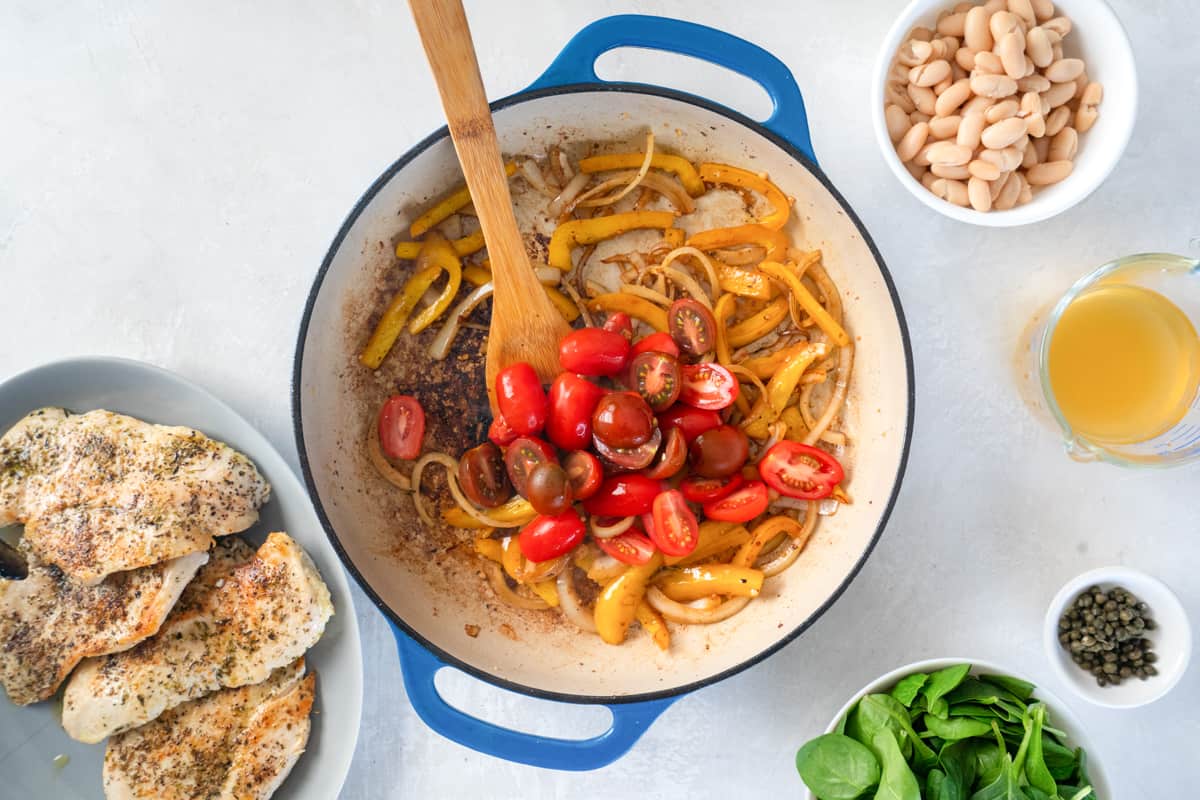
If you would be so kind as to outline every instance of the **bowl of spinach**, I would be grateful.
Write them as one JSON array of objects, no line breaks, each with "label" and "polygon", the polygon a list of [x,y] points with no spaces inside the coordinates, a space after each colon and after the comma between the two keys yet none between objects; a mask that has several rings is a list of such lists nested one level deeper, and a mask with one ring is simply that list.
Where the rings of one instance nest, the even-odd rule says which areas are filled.
[{"label": "bowl of spinach", "polygon": [[826,733],[808,742],[797,753],[796,766],[812,800],[1111,800],[1104,777],[1077,719],[1060,700],[1003,667],[976,660],[937,659],[920,662],[889,672],[864,688],[837,714]]}]

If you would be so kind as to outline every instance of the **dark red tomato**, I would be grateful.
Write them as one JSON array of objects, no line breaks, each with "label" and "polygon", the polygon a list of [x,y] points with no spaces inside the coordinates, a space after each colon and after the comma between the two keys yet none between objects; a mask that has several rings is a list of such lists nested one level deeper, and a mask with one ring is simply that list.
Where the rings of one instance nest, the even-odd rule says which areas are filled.
[{"label": "dark red tomato", "polygon": [[632,321],[629,315],[624,312],[615,312],[609,315],[602,326],[604,330],[621,334],[626,340],[631,342],[633,337],[633,330]]},{"label": "dark red tomato", "polygon": [[466,495],[476,504],[490,508],[499,506],[511,497],[512,489],[507,473],[503,454],[499,447],[489,441],[467,451],[459,461],[458,478]]},{"label": "dark red tomato", "polygon": [[548,561],[570,552],[583,541],[585,534],[585,525],[579,514],[571,508],[558,515],[539,515],[521,530],[518,541],[522,553],[528,560],[536,562]]},{"label": "dark red tomato", "polygon": [[504,448],[510,444],[519,436],[508,424],[502,416],[497,416],[490,425],[488,431],[488,439],[499,447]]},{"label": "dark red tomato", "polygon": [[690,298],[675,300],[668,311],[668,329],[672,338],[683,353],[693,356],[700,356],[714,348],[717,327],[715,319],[709,309],[699,302]]},{"label": "dark red tomato", "polygon": [[545,427],[545,433],[548,439],[562,449],[571,450],[583,449],[591,443],[592,417],[598,403],[605,393],[604,389],[576,374],[565,372],[557,376],[551,386],[549,393],[550,412]]},{"label": "dark red tomato", "polygon": [[425,429],[425,415],[422,407],[415,397],[407,395],[393,395],[383,405],[379,413],[377,427],[380,444],[384,454],[393,459],[408,460],[416,459],[420,455]]},{"label": "dark red tomato", "polygon": [[683,434],[686,442],[690,443],[701,433],[721,425],[722,421],[720,415],[714,411],[698,409],[681,403],[677,403],[665,411],[657,415],[659,426],[665,433],[677,427]]},{"label": "dark red tomato", "polygon": [[529,475],[526,489],[528,498],[532,506],[539,514],[552,515],[560,514],[570,508],[573,501],[573,490],[565,470],[556,463],[546,462],[536,466]]},{"label": "dark red tomato", "polygon": [[653,556],[656,550],[655,546],[649,538],[634,527],[624,533],[607,539],[597,539],[596,543],[602,550],[621,562],[635,566],[647,563]]},{"label": "dark red tomato", "polygon": [[536,373],[530,365],[524,362],[517,362],[502,369],[496,376],[495,394],[498,407],[509,427],[519,435],[527,435],[540,431],[545,423],[549,409],[549,402]]},{"label": "dark red tomato", "polygon": [[555,452],[552,446],[542,440],[532,437],[520,437],[511,443],[505,452],[505,463],[508,476],[517,492],[528,499],[527,484],[530,475],[539,464],[555,462]]},{"label": "dark red tomato", "polygon": [[565,456],[563,460],[563,465],[571,485],[576,500],[584,500],[592,496],[600,487],[603,477],[602,467],[597,457],[589,452],[582,450],[576,450]]},{"label": "dark red tomato", "polygon": [[631,351],[631,358],[646,352],[661,352],[679,358],[680,351],[674,340],[668,332],[656,332],[640,339],[633,347]]},{"label": "dark red tomato", "polygon": [[695,438],[689,446],[689,452],[692,470],[700,476],[708,478],[723,478],[739,472],[748,457],[748,439],[745,433],[739,429],[728,425],[722,425],[704,432]]},{"label": "dark red tomato", "polygon": [[559,344],[559,361],[564,370],[594,376],[611,376],[619,374],[627,365],[630,346],[629,341],[619,333],[600,328],[588,327],[571,331]]},{"label": "dark red tomato", "polygon": [[752,481],[722,499],[710,502],[703,506],[704,515],[709,519],[728,522],[748,522],[766,511],[768,504],[768,493],[766,485],[760,481]]},{"label": "dark red tomato", "polygon": [[611,447],[622,448],[637,447],[650,439],[655,429],[655,418],[650,408],[639,394],[631,392],[611,392],[603,397],[597,405],[592,418],[592,430],[594,437],[602,440]]},{"label": "dark red tomato", "polygon": [[726,368],[716,363],[706,362],[692,365],[683,365],[680,369],[682,382],[680,396],[682,402],[697,408],[712,410],[724,409],[735,402],[740,389],[738,381]]},{"label": "dark red tomato", "polygon": [[613,476],[605,479],[596,493],[583,502],[583,507],[589,514],[602,516],[621,517],[642,514],[651,510],[654,499],[662,490],[660,482],[638,474],[627,474]]},{"label": "dark red tomato", "polygon": [[818,448],[793,441],[780,441],[769,449],[759,464],[759,469],[764,481],[781,494],[795,498],[815,500],[827,497],[844,477],[844,470],[838,461],[830,454]]},{"label": "dark red tomato", "polygon": [[677,427],[667,432],[665,441],[657,457],[645,471],[645,475],[655,480],[662,480],[674,476],[685,465],[687,454],[687,444],[682,433]]},{"label": "dark red tomato", "polygon": [[686,499],[691,502],[701,504],[709,503],[724,498],[740,487],[744,482],[743,476],[739,472],[724,478],[705,478],[697,476],[689,476],[682,481],[679,488]]},{"label": "dark red tomato", "polygon": [[662,435],[659,429],[655,428],[650,438],[642,444],[631,448],[615,448],[609,446],[597,436],[593,436],[593,445],[596,451],[604,462],[612,467],[614,471],[634,471],[646,468],[653,462],[662,442]]},{"label": "dark red tomato", "polygon": [[653,526],[650,532],[653,542],[666,556],[687,556],[697,547],[699,535],[698,522],[682,494],[676,490],[669,490],[658,495],[653,502]]},{"label": "dark red tomato", "polygon": [[635,357],[629,366],[628,379],[631,388],[639,393],[653,411],[663,411],[670,407],[679,397],[681,385],[679,364],[673,356],[659,352],[646,352]]}]

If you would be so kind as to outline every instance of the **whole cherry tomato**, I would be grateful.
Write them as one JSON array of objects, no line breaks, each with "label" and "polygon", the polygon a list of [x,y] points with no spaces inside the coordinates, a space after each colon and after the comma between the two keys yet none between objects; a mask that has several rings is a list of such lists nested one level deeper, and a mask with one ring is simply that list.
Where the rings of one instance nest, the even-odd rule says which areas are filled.
[{"label": "whole cherry tomato", "polygon": [[572,509],[569,509],[558,515],[539,515],[521,530],[518,541],[521,552],[529,561],[538,562],[551,560],[570,552],[582,542],[585,536],[585,525],[578,513]]},{"label": "whole cherry tomato", "polygon": [[663,489],[660,482],[635,473],[612,476],[604,480],[597,492],[582,503],[584,508],[591,515],[619,517],[638,515],[651,510],[654,499]]},{"label": "whole cherry tomato", "polygon": [[722,499],[709,502],[703,506],[704,515],[709,519],[728,522],[747,522],[765,512],[770,501],[766,485],[761,481],[751,481]]},{"label": "whole cherry tomato", "polygon": [[527,498],[533,507],[539,514],[550,515],[560,514],[570,508],[573,500],[573,490],[566,471],[556,463],[546,462],[537,465],[529,474],[526,487]]},{"label": "whole cherry tomato", "polygon": [[668,332],[656,332],[641,339],[633,345],[631,352],[631,358],[646,352],[661,352],[679,358],[680,351],[674,340]]},{"label": "whole cherry tomato", "polygon": [[637,447],[650,439],[656,428],[656,421],[652,411],[639,394],[631,392],[611,392],[601,398],[595,409],[592,419],[592,431],[595,438],[601,440],[610,447],[625,448]]},{"label": "whole cherry tomato", "polygon": [[498,407],[509,427],[519,435],[528,435],[540,431],[546,420],[549,408],[548,400],[536,373],[530,365],[524,362],[517,362],[506,367],[497,374],[495,381],[495,394]]},{"label": "whole cherry tomato", "polygon": [[545,433],[548,439],[562,449],[573,450],[586,448],[592,440],[592,417],[598,403],[605,394],[604,389],[576,374],[565,372],[557,376],[551,386],[549,394],[550,411],[545,426]]},{"label": "whole cherry tomato", "polygon": [[575,500],[585,500],[593,495],[600,487],[603,480],[603,469],[597,457],[591,453],[584,450],[576,450],[566,455],[563,460],[563,465],[571,484]]},{"label": "whole cherry tomato", "polygon": [[588,327],[574,330],[561,340],[559,347],[559,361],[564,370],[592,376],[612,376],[621,373],[627,364],[630,348],[629,341],[619,333],[598,328]]},{"label": "whole cherry tomato", "polygon": [[665,432],[678,427],[683,434],[686,441],[690,444],[699,434],[722,424],[721,416],[714,411],[698,409],[681,403],[677,403],[656,416],[661,429]]},{"label": "whole cherry tomato", "polygon": [[739,429],[728,425],[722,425],[699,434],[691,443],[689,449],[692,470],[699,475],[708,478],[723,478],[740,471],[748,456],[748,439],[746,434]]},{"label": "whole cherry tomato", "polygon": [[632,341],[633,335],[633,331],[632,320],[627,313],[618,311],[609,315],[602,326],[604,330],[621,334],[628,341]]}]

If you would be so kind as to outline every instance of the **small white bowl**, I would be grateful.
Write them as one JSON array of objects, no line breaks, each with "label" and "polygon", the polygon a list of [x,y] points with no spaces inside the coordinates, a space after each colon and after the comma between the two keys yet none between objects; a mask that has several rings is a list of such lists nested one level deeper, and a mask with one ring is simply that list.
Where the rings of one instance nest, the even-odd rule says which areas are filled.
[{"label": "small white bowl", "polygon": [[[1162,697],[1178,683],[1188,667],[1192,648],[1192,637],[1188,619],[1180,601],[1164,583],[1144,573],[1125,567],[1113,566],[1100,568],[1079,575],[1066,584],[1051,601],[1044,621],[1043,640],[1047,656],[1058,677],[1081,697],[1097,705],[1110,708],[1132,708],[1148,704]],[[1096,584],[1105,590],[1119,585],[1147,603],[1158,629],[1147,633],[1158,660],[1154,664],[1159,674],[1146,679],[1126,679],[1120,685],[1100,687],[1093,676],[1075,664],[1067,650],[1058,642],[1058,621],[1065,610],[1084,589]]]},{"label": "small white bowl", "polygon": [[[1103,767],[1103,761],[1095,747],[1086,735],[1082,725],[1067,705],[1049,691],[1018,671],[996,663],[974,658],[936,658],[917,662],[892,670],[869,683],[851,697],[834,716],[824,732],[832,733],[849,710],[864,695],[887,691],[904,677],[917,672],[931,673],[953,665],[967,663],[972,664],[971,675],[983,673],[1009,676],[1028,681],[1036,686],[1034,698],[1045,703],[1054,726],[1066,733],[1071,746],[1084,748],[1088,756],[1088,773],[1096,796],[1102,798],[1111,797]],[[805,800],[818,800],[814,794],[805,787]]]},{"label": "small white bowl", "polygon": [[876,64],[871,96],[873,125],[884,159],[898,180],[923,203],[935,211],[962,222],[993,227],[1010,227],[1041,221],[1071,208],[1092,193],[1115,168],[1131,136],[1136,119],[1138,86],[1135,63],[1129,38],[1118,17],[1104,0],[1055,0],[1056,12],[1071,19],[1074,28],[1064,42],[1065,55],[1084,59],[1089,79],[1102,83],[1104,91],[1098,118],[1091,130],[1081,135],[1073,173],[1063,182],[1036,190],[1031,202],[1009,210],[981,212],[942,201],[911,176],[900,161],[887,131],[884,112],[884,88],[893,59],[909,31],[918,24],[933,28],[938,13],[955,5],[951,0],[912,0],[885,36]]}]

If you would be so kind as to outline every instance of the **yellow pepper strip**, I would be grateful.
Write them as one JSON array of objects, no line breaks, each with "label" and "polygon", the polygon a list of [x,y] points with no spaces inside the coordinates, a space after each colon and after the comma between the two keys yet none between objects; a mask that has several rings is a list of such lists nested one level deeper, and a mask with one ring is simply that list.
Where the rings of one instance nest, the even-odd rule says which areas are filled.
[{"label": "yellow pepper strip", "polygon": [[687,566],[705,561],[718,554],[733,547],[739,547],[751,537],[747,528],[736,524],[707,520],[700,524],[698,543],[694,551],[686,556],[664,558],[665,563],[669,565]]},{"label": "yellow pepper strip", "polygon": [[[468,205],[472,200],[467,186],[463,185],[442,199],[413,222],[410,227],[410,236],[416,238]],[[511,161],[505,164],[505,174],[510,177],[516,172],[517,166],[515,162]]]},{"label": "yellow pepper strip", "polygon": [[802,526],[789,516],[780,515],[770,518],[759,525],[753,530],[750,540],[743,544],[734,557],[731,564],[737,567],[751,567],[762,551],[765,545],[782,532],[796,539],[803,535],[804,531]]},{"label": "yellow pepper strip", "polygon": [[[544,290],[553,304],[568,323],[574,322],[580,315],[580,311],[571,300],[559,290],[551,286],[543,286]],[[476,287],[492,281],[494,275],[487,269],[478,265],[468,265],[462,269],[462,279]]]},{"label": "yellow pepper strip", "polygon": [[515,536],[507,536],[501,540],[501,564],[508,576],[519,583],[523,583],[520,577],[524,570],[524,557],[521,552]]},{"label": "yellow pepper strip", "polygon": [[849,505],[853,503],[852,499],[840,484],[839,484],[834,487],[831,496],[844,505]]},{"label": "yellow pepper strip", "polygon": [[[498,507],[486,510],[488,515],[510,527],[520,527],[533,520],[537,515],[529,501],[519,495],[515,495],[510,500]],[[442,518],[450,527],[469,529],[488,529],[487,525],[470,516],[455,504],[443,511]]]},{"label": "yellow pepper strip", "polygon": [[636,619],[660,650],[668,651],[670,647],[670,633],[664,618],[643,599],[638,605],[635,612]]},{"label": "yellow pepper strip", "polygon": [[[464,257],[474,254],[484,247],[485,243],[482,231],[478,231],[465,237],[450,241],[457,255]],[[405,241],[397,243],[395,251],[396,257],[400,259],[414,259],[418,257],[423,241]]]},{"label": "yellow pepper strip", "polygon": [[492,281],[493,276],[489,270],[477,265],[468,265],[462,269],[462,278],[473,286],[477,287]]},{"label": "yellow pepper strip", "polygon": [[670,598],[679,602],[688,602],[715,594],[748,597],[756,597],[760,592],[764,576],[760,570],[727,564],[706,564],[706,565],[683,568],[666,571],[655,580],[656,585]]},{"label": "yellow pepper strip", "polygon": [[[692,163],[681,156],[655,152],[651,160],[651,167],[674,173],[679,179],[690,195],[694,197],[703,194],[705,190],[704,184]],[[623,153],[588,157],[581,160],[579,166],[581,172],[591,173],[623,169],[640,168],[644,161],[645,153]]]},{"label": "yellow pepper strip", "polygon": [[502,548],[500,542],[491,538],[479,538],[474,541],[474,549],[480,555],[488,559],[497,563],[502,563]]},{"label": "yellow pepper strip", "polygon": [[672,227],[664,230],[664,240],[669,247],[676,248],[683,246],[685,241],[686,235],[684,229]]},{"label": "yellow pepper strip", "polygon": [[646,564],[632,567],[607,585],[601,592],[595,603],[594,616],[598,634],[607,643],[616,645],[624,641],[629,627],[635,618],[638,605],[643,599],[648,582],[662,565],[662,555],[656,552]]},{"label": "yellow pepper strip", "polygon": [[618,292],[599,295],[588,302],[588,309],[594,311],[616,312],[622,311],[647,323],[657,331],[666,331],[668,327],[666,311],[648,300],[631,294]]},{"label": "yellow pepper strip", "polygon": [[807,347],[808,342],[800,342],[777,351],[769,355],[749,358],[741,365],[763,380],[768,380],[788,361]]},{"label": "yellow pepper strip", "polygon": [[699,168],[700,177],[705,183],[733,185],[754,191],[764,196],[773,208],[772,212],[758,219],[757,223],[773,229],[782,228],[788,220],[790,212],[790,203],[787,196],[772,182],[765,177],[743,169],[719,163],[702,163]]},{"label": "yellow pepper strip", "polygon": [[746,224],[739,226],[706,230],[692,236],[687,240],[687,244],[701,250],[714,250],[748,244],[756,244],[765,247],[767,259],[776,260],[785,256],[788,245],[788,236],[781,231],[757,224]]},{"label": "yellow pepper strip", "polygon": [[757,401],[752,414],[742,425],[748,436],[761,439],[769,435],[768,424],[780,418],[799,382],[802,375],[817,359],[825,355],[827,349],[825,343],[805,343],[804,348],[798,352],[776,372],[767,385],[766,395]]},{"label": "yellow pepper strip", "polygon": [[755,270],[740,266],[725,264],[718,261],[717,272],[720,289],[747,298],[766,301],[772,299],[776,293],[772,282],[762,274]]},{"label": "yellow pepper strip", "polygon": [[790,406],[783,411],[779,419],[787,425],[785,438],[791,441],[803,442],[809,431],[801,413],[795,406]]},{"label": "yellow pepper strip", "polygon": [[596,559],[598,552],[598,548],[593,545],[584,545],[586,546],[577,547],[573,553],[572,560],[575,565],[586,572],[591,569]]},{"label": "yellow pepper strip", "polygon": [[419,333],[438,319],[450,306],[461,285],[462,269],[460,259],[446,240],[439,237],[432,237],[426,240],[422,250],[421,259],[429,261],[447,273],[447,282],[442,292],[433,303],[422,310],[413,318],[409,326],[410,333],[415,334]]},{"label": "yellow pepper strip", "polygon": [[833,318],[814,296],[807,290],[793,271],[784,265],[773,261],[764,261],[758,266],[763,272],[783,282],[791,291],[794,297],[814,321],[837,346],[848,346],[851,341],[847,333]]},{"label": "yellow pepper strip", "polygon": [[726,333],[729,345],[734,348],[741,347],[763,337],[781,323],[789,314],[788,301],[786,297],[780,296],[763,308],[728,329]]},{"label": "yellow pepper strip", "polygon": [[572,269],[571,250],[576,246],[593,244],[636,229],[671,229],[676,216],[670,212],[650,211],[620,213],[586,219],[571,220],[556,227],[548,246],[548,264],[565,272]]},{"label": "yellow pepper strip", "polygon": [[736,296],[732,294],[723,294],[717,301],[712,311],[716,322],[715,352],[718,363],[727,366],[731,364],[732,360],[727,331],[727,320],[732,316],[736,309]]},{"label": "yellow pepper strip", "polygon": [[528,584],[529,588],[551,607],[556,607],[560,604],[555,579],[548,579]]},{"label": "yellow pepper strip", "polygon": [[373,370],[378,368],[389,352],[402,331],[405,323],[421,298],[441,272],[441,267],[434,265],[417,272],[410,277],[404,286],[395,296],[387,307],[359,357],[360,363]]}]

